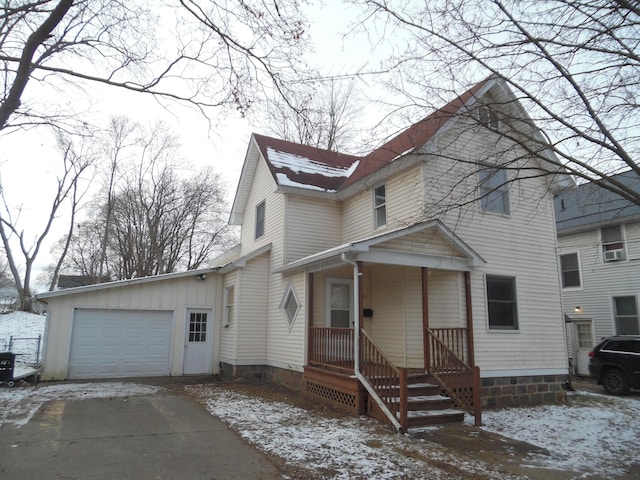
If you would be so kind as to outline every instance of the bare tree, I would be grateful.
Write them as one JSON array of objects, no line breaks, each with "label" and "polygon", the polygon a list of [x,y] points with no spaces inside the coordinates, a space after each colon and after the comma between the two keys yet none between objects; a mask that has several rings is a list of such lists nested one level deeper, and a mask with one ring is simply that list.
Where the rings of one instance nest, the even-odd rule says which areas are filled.
[{"label": "bare tree", "polygon": [[184,174],[185,166],[179,160],[179,143],[170,130],[160,124],[147,129],[124,118],[113,119],[104,139],[100,144],[106,165],[105,184],[97,193],[85,218],[78,222],[77,234],[70,240],[69,252],[64,265],[65,271],[96,278],[124,279],[197,268],[226,247],[231,235],[225,220],[227,210],[224,198],[225,192],[220,176],[208,168],[191,174]]},{"label": "bare tree", "polygon": [[[21,224],[21,207],[13,208],[0,183],[0,195],[2,199],[2,208],[0,212],[0,235],[11,273],[17,288],[21,310],[31,311],[32,307],[31,278],[34,263],[40,252],[42,246],[49,233],[54,222],[64,207],[65,203],[70,203],[71,219],[69,230],[71,235],[73,228],[73,219],[82,195],[78,190],[79,182],[83,174],[93,164],[93,158],[85,152],[76,150],[73,144],[66,137],[58,136],[58,147],[62,156],[63,173],[57,180],[57,187],[54,197],[51,202],[47,219],[40,233],[33,235],[25,231],[25,226]],[[16,240],[20,250],[21,258],[16,254],[12,244]],[[19,261],[24,261],[23,267]],[[32,230],[31,224],[28,230]]]},{"label": "bare tree", "polygon": [[[627,170],[639,177],[640,137],[640,109],[637,99],[640,95],[640,10],[636,3],[619,0],[545,0],[541,1],[489,0],[450,0],[435,4],[431,2],[397,2],[390,0],[364,0],[365,10],[359,26],[372,36],[381,30],[393,45],[393,54],[376,74],[387,79],[387,85],[392,89],[393,109],[405,107],[436,108],[448,102],[484,78],[499,78],[514,95],[511,99],[495,98],[490,106],[499,117],[502,135],[514,142],[529,156],[543,160],[543,174],[565,173],[579,180],[591,181],[633,203],[640,204],[640,193],[614,174]],[[469,111],[458,112],[486,125],[491,129],[490,123]],[[546,136],[528,127],[533,123],[540,127]]]},{"label": "bare tree", "polygon": [[266,111],[267,123],[272,134],[282,139],[315,147],[342,152],[358,150],[356,143],[359,132],[358,128],[361,111],[361,102],[356,90],[354,80],[334,80],[329,79],[325,83],[302,86],[296,99],[292,104],[276,98],[272,105],[267,105]]},{"label": "bare tree", "polygon": [[[0,98],[0,129],[42,123],[61,126],[76,119],[78,111],[68,111],[67,106],[80,92],[91,98],[91,93],[83,92],[86,84],[103,85],[151,95],[160,101],[179,101],[193,106],[205,113],[211,108],[232,107],[245,114],[262,93],[276,93],[287,97],[291,75],[303,71],[301,52],[306,48],[305,25],[295,0],[277,0],[268,4],[259,0],[238,2],[186,0],[169,0],[150,3],[140,0],[4,0],[0,16],[0,73],[4,90]],[[46,104],[38,103],[28,87],[34,83],[40,87],[51,87],[57,94],[48,96]]]}]

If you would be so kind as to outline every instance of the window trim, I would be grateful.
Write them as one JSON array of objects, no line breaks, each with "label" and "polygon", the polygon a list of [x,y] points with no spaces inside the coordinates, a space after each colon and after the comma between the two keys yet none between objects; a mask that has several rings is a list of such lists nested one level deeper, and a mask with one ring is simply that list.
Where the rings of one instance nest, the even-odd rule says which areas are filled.
[{"label": "window trim", "polygon": [[[559,254],[558,257],[560,277],[560,283],[563,290],[583,290],[583,284],[580,251],[575,251],[573,252],[568,252]],[[564,276],[564,272],[562,264],[562,257],[565,257],[569,255],[576,255],[578,276],[579,285],[565,286]],[[570,271],[575,271],[574,269]]]},{"label": "window trim", "polygon": [[229,327],[233,322],[235,315],[235,285],[227,285],[224,290],[224,327]]},{"label": "window trim", "polygon": [[[374,227],[377,228],[381,228],[387,225],[387,201],[386,182],[377,186],[372,189],[373,199],[373,205]],[[385,189],[384,190],[383,202],[378,205],[378,196],[377,191],[381,188]],[[384,223],[378,223],[378,217],[380,210],[384,215]]]},{"label": "window trim", "polygon": [[[291,331],[295,323],[295,321],[301,309],[301,304],[291,281],[290,280],[287,286],[282,297],[279,307],[283,314],[285,320],[288,326],[289,333]],[[291,296],[296,303],[296,307],[295,311],[291,317],[290,316],[286,306]]]},{"label": "window trim", "polygon": [[[511,216],[511,208],[508,170],[502,166],[496,165],[480,165],[478,169],[478,192],[481,212],[491,214],[505,216]],[[489,194],[499,193],[502,196],[504,209],[500,211],[489,209]],[[501,179],[501,185],[494,187],[490,187],[484,186],[489,178],[490,179],[499,172],[504,175],[504,179]],[[484,172],[489,172],[486,178],[482,178]]]},{"label": "window trim", "polygon": [[[517,280],[515,276],[496,274],[485,274],[485,302],[487,325],[488,330],[492,332],[520,332],[520,323],[519,306],[517,288]],[[513,304],[514,324],[513,326],[492,326],[491,322],[490,313],[489,284],[488,280],[491,278],[502,279],[510,279],[512,283],[513,293],[513,301],[508,303]]]},{"label": "window trim", "polygon": [[254,239],[259,239],[265,235],[266,213],[266,201],[263,201],[256,205],[255,214],[255,220]]}]

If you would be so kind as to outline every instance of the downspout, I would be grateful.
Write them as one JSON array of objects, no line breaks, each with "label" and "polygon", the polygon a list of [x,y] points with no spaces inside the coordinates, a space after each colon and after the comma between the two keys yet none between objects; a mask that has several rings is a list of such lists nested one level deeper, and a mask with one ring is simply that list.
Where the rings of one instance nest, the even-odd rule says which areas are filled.
[{"label": "downspout", "polygon": [[346,254],[342,252],[341,257],[343,262],[353,266],[354,271],[353,275],[354,285],[353,293],[354,297],[354,373],[356,377],[365,388],[371,397],[397,430],[402,433],[402,427],[399,421],[384,403],[375,390],[361,372],[360,365],[360,318],[359,280],[362,274],[359,270],[357,263],[347,258]]}]

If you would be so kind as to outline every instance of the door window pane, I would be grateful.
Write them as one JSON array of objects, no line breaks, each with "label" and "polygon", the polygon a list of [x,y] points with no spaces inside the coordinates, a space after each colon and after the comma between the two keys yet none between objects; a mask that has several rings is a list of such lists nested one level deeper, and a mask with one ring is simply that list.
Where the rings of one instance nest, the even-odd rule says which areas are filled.
[{"label": "door window pane", "polygon": [[207,314],[202,312],[197,313],[195,312],[191,312],[189,320],[189,327],[188,342],[206,342],[207,328]]}]

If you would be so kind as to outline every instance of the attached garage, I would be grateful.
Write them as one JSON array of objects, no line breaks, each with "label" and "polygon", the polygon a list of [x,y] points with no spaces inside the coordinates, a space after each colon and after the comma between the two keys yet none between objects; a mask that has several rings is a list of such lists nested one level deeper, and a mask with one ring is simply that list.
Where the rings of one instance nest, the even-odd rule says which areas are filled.
[{"label": "attached garage", "polygon": [[173,311],[124,310],[104,309],[76,309],[74,317],[70,353],[68,378],[73,379],[117,378],[134,377],[168,376],[170,372],[170,354]]}]

